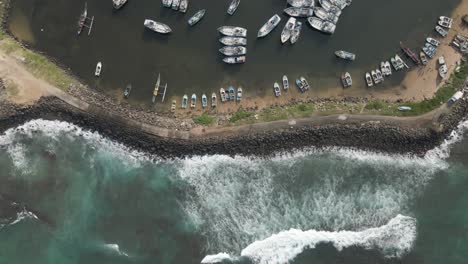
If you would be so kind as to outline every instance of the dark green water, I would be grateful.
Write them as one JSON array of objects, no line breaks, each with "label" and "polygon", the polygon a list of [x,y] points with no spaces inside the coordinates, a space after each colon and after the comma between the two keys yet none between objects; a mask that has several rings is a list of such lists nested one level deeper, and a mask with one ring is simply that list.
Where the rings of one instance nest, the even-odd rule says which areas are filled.
[{"label": "dark green water", "polygon": [[345,263],[444,263],[451,264],[466,263],[468,243],[468,141],[461,139],[468,125],[464,124],[449,142],[431,151],[423,158],[384,155],[353,150],[333,149],[326,151],[313,150],[269,159],[217,156],[196,157],[165,162],[130,149],[66,123],[37,120],[26,124],[19,130],[9,130],[0,137],[0,263],[17,264],[83,263],[92,264],[115,263],[200,263],[205,256],[225,252],[232,257],[224,263],[265,263],[269,257],[275,263]]},{"label": "dark green water", "polygon": [[[300,41],[294,46],[280,44],[280,33],[288,17],[282,13],[286,0],[265,0],[243,1],[233,17],[226,15],[227,1],[200,0],[192,1],[189,12],[184,15],[162,7],[160,0],[143,0],[131,1],[121,10],[117,12],[112,9],[110,0],[88,0],[89,14],[96,17],[92,36],[76,36],[76,23],[84,5],[84,0],[14,0],[9,26],[14,34],[62,63],[92,86],[113,96],[121,96],[124,85],[131,82],[134,87],[131,102],[150,104],[153,88],[159,71],[162,75],[163,81],[168,83],[168,97],[180,98],[183,94],[202,93],[210,94],[229,84],[242,85],[247,96],[261,95],[272,92],[272,84],[286,74],[291,78],[301,75],[308,77],[313,89],[325,90],[340,86],[339,78],[344,70],[352,73],[355,85],[349,92],[355,95],[367,94],[363,77],[365,72],[377,68],[381,61],[399,52],[399,41],[405,41],[409,47],[420,47],[427,36],[434,34],[434,27],[437,16],[449,14],[461,0],[357,0],[343,12],[334,35],[330,36],[319,33],[304,23]],[[223,25],[236,25],[248,28],[248,62],[244,65],[232,66],[223,64],[218,50],[221,46],[216,28]],[[144,29],[143,22],[145,18],[152,18],[168,24],[173,28],[173,34],[166,36],[159,35]],[[257,30],[275,13],[281,14],[282,22],[272,34],[263,39],[256,39]],[[342,49],[353,51],[359,58],[351,64],[336,59],[332,52]],[[207,9],[206,17],[193,28],[188,28],[186,20],[201,7]],[[404,73],[399,73],[386,80],[383,89],[399,83]],[[96,79],[93,74],[97,61],[103,61],[102,78]]]}]

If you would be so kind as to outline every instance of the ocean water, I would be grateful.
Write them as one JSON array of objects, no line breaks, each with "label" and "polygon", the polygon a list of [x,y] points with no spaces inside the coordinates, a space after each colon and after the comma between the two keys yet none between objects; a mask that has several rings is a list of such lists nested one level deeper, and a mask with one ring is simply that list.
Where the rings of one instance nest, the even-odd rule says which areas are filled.
[{"label": "ocean water", "polygon": [[65,122],[35,120],[0,134],[0,263],[16,264],[33,263],[43,264],[100,263],[380,263],[465,263],[468,255],[468,141],[462,137],[467,135],[468,122],[461,123],[446,142],[421,157],[391,155],[338,148],[322,150],[314,149],[266,159],[256,157],[200,156],[167,161],[139,152]]}]

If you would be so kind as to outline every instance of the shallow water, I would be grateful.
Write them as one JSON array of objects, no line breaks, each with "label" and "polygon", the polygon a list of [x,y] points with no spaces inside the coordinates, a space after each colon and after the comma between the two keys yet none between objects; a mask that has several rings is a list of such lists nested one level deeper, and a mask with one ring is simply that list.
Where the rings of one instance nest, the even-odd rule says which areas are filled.
[{"label": "shallow water", "polygon": [[461,137],[468,127],[467,122],[445,143],[422,158],[379,154],[347,149],[311,150],[274,157],[268,160],[252,157],[207,156],[168,161],[134,151],[100,136],[66,123],[37,120],[0,135],[0,263],[90,263],[199,263],[204,260],[230,256],[224,263],[265,263],[269,259],[277,263],[337,263],[463,263],[467,256],[465,248],[468,244],[466,233],[468,196],[465,191],[468,186],[468,142]]},{"label": "shallow water", "polygon": [[[286,0],[265,0],[243,1],[233,17],[226,15],[227,1],[198,0],[192,1],[188,13],[184,15],[162,7],[160,1],[152,0],[131,1],[120,11],[112,10],[111,1],[88,1],[89,14],[96,17],[92,36],[76,36],[76,23],[84,5],[84,0],[75,1],[65,0],[15,0],[9,22],[10,28],[17,37],[22,38],[25,32],[33,32],[24,41],[35,40],[34,47],[57,59],[92,86],[120,99],[126,83],[133,83],[132,103],[146,106],[150,105],[154,84],[157,78],[157,73],[161,72],[163,83],[168,83],[168,97],[179,99],[183,94],[202,93],[210,94],[230,84],[243,86],[247,97],[272,93],[272,84],[286,74],[292,79],[301,75],[306,76],[314,89],[325,91],[331,87],[340,87],[339,77],[343,71],[350,71],[354,77],[353,95],[367,94],[362,75],[399,51],[399,41],[404,41],[410,47],[420,47],[426,37],[435,33],[433,29],[438,16],[448,14],[461,0],[357,0],[343,12],[334,36],[323,35],[304,24],[300,41],[294,46],[280,44],[280,35],[287,18],[282,12]],[[223,64],[218,49],[222,47],[218,41],[219,35],[216,30],[221,25],[245,26],[248,30],[248,62],[244,65],[232,66]],[[143,28],[144,18],[152,18],[169,24],[174,32],[169,36],[158,35]],[[272,34],[263,39],[256,39],[256,31],[275,13],[281,14],[282,22]],[[201,7],[207,9],[206,17],[195,27],[189,29],[186,20]],[[332,52],[343,49],[354,52],[359,56],[355,62],[349,63],[336,59]],[[400,82],[404,74],[399,72],[386,81],[384,87],[389,87]],[[103,61],[102,78],[96,79],[93,74],[97,61]],[[29,23],[25,23],[25,16]]]}]

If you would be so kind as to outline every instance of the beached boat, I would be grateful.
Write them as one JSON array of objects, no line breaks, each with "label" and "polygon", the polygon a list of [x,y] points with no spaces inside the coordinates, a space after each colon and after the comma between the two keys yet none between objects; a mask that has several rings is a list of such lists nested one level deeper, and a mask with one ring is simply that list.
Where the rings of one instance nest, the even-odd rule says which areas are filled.
[{"label": "beached boat", "polygon": [[448,34],[447,30],[444,29],[440,26],[436,26],[435,28],[436,32],[440,34],[442,37],[446,37]]},{"label": "beached boat", "polygon": [[228,64],[238,64],[245,63],[246,61],[246,56],[240,56],[236,57],[229,57],[223,58],[223,62],[227,63]]},{"label": "beached boat", "polygon": [[314,12],[315,16],[325,21],[328,21],[334,24],[335,24],[338,22],[339,18],[332,13],[327,11],[323,8],[317,7]]},{"label": "beached boat", "polygon": [[124,6],[127,2],[127,0],[113,0],[113,6],[115,9],[119,9]]},{"label": "beached boat", "polygon": [[188,9],[189,1],[190,0],[181,0],[179,7],[179,11],[183,13],[186,13]]},{"label": "beached boat", "polygon": [[270,33],[279,23],[281,20],[281,18],[276,14],[270,18],[259,30],[257,36],[258,38],[263,37],[264,37]]},{"label": "beached boat", "polygon": [[376,72],[375,70],[377,78],[379,81],[379,83],[384,81],[384,78],[382,72],[378,69],[376,69]]},{"label": "beached boat", "polygon": [[184,95],[182,99],[181,109],[182,107],[182,109],[186,109],[187,108],[188,100],[188,96],[186,95]]},{"label": "beached boat", "polygon": [[305,85],[300,79],[296,79],[295,81],[296,85],[301,92],[304,93],[306,89],[305,90]]},{"label": "beached boat", "polygon": [[375,70],[372,70],[371,73],[372,79],[375,84],[378,84],[380,81],[378,77],[377,78],[377,74]]},{"label": "beached boat", "polygon": [[238,37],[246,37],[247,35],[247,29],[241,27],[227,26],[222,26],[217,29],[220,33],[227,36]]},{"label": "beached boat", "polygon": [[301,76],[300,79],[304,86],[304,88],[306,91],[310,89],[310,86],[305,78]]},{"label": "beached boat", "polygon": [[428,62],[428,60],[425,53],[422,51],[421,51],[419,55],[420,55],[420,58],[423,65],[426,65]]},{"label": "beached boat", "polygon": [[247,48],[242,46],[226,46],[219,49],[219,52],[227,56],[236,56],[245,55],[247,52]]},{"label": "beached boat", "polygon": [[437,51],[437,48],[432,45],[428,43],[425,43],[425,44],[422,49],[425,54],[430,58],[433,58],[435,55]]},{"label": "beached boat", "polygon": [[335,55],[338,57],[343,59],[346,60],[354,61],[356,57],[356,55],[350,52],[339,50],[341,51],[335,51]]},{"label": "beached boat", "polygon": [[197,98],[196,94],[192,94],[191,99],[191,108],[195,108],[196,106],[196,98]]},{"label": "beached boat", "polygon": [[238,87],[237,92],[236,100],[239,101],[243,100],[242,99],[243,92],[242,87]]},{"label": "beached boat", "polygon": [[447,28],[451,28],[452,27],[453,19],[450,18],[445,16],[440,16],[439,19],[438,24],[443,27]]},{"label": "beached boat", "polygon": [[171,32],[172,30],[168,25],[158,22],[149,19],[145,19],[144,24],[145,27],[155,32],[163,34],[167,34]]},{"label": "beached boat", "polygon": [[445,60],[444,56],[440,56],[438,59],[438,63],[441,65],[445,64],[446,63]]},{"label": "beached boat", "polygon": [[223,45],[230,46],[236,46],[240,45],[243,46],[247,45],[247,39],[242,37],[232,37],[226,36],[219,39],[219,40]]},{"label": "beached boat", "polygon": [[444,79],[446,77],[448,70],[447,66],[448,65],[444,64],[440,66],[439,69],[439,74],[442,79]]},{"label": "beached boat", "polygon": [[240,0],[232,0],[227,10],[227,12],[229,15],[233,15],[234,13],[237,9],[240,3]]},{"label": "beached boat", "polygon": [[132,85],[130,84],[128,84],[125,89],[124,92],[124,98],[127,98],[125,99],[129,98],[132,88]]},{"label": "beached boat", "polygon": [[228,99],[228,97],[224,89],[225,88],[220,88],[220,94],[221,102],[226,102]]},{"label": "beached boat", "polygon": [[315,17],[310,17],[307,19],[310,25],[314,28],[325,33],[332,34],[333,34],[336,28],[336,25],[328,21],[323,21],[322,19]]},{"label": "beached boat", "polygon": [[160,85],[160,74],[158,74],[158,78],[153,91],[152,103],[155,103],[156,98],[158,94]]},{"label": "beached boat", "polygon": [[208,103],[208,100],[206,95],[204,94],[202,94],[201,103],[202,101],[202,106],[203,108],[207,107]]},{"label": "beached boat", "polygon": [[287,0],[287,3],[293,7],[314,7],[315,5],[315,1],[313,0]]},{"label": "beached boat", "polygon": [[232,101],[234,101],[236,98],[235,92],[235,88],[232,86],[231,85],[228,89],[229,96],[229,100]]},{"label": "beached boat", "polygon": [[171,6],[173,10],[177,11],[179,9],[180,3],[181,0],[173,0],[172,5],[173,6]]},{"label": "beached boat", "polygon": [[433,38],[429,37],[427,39],[426,37],[426,42],[434,46],[434,47],[438,47],[440,44],[441,43],[437,40]]},{"label": "beached boat", "polygon": [[402,42],[400,42],[400,46],[403,51],[415,64],[419,65],[421,63],[418,56],[417,56],[415,52],[414,52],[409,48],[405,46]]},{"label": "beached boat", "polygon": [[411,107],[405,106],[399,106],[398,109],[400,111],[410,111],[413,109]]},{"label": "beached boat", "polygon": [[398,66],[398,69],[403,69],[405,67],[405,63],[401,57],[397,54],[395,56],[395,61]]},{"label": "beached boat", "polygon": [[352,86],[352,78],[349,72],[345,72],[347,73],[343,73],[341,77],[341,80],[344,88],[347,88]]},{"label": "beached boat", "polygon": [[384,75],[388,76],[392,75],[392,71],[390,62],[389,61],[385,61],[385,64],[386,74]]},{"label": "beached boat", "polygon": [[171,110],[172,112],[176,110],[176,104],[177,104],[176,100],[173,100],[171,104]]},{"label": "beached boat", "polygon": [[296,23],[291,33],[291,37],[290,40],[291,44],[295,44],[297,41],[299,39],[302,27],[302,22],[298,21],[296,21]]},{"label": "beached boat", "polygon": [[213,108],[217,106],[217,98],[216,93],[212,93],[211,100],[211,105]]},{"label": "beached boat", "polygon": [[162,0],[162,3],[164,7],[166,7],[170,8],[172,4],[172,1],[174,0]]},{"label": "beached boat", "polygon": [[365,79],[368,87],[372,87],[373,86],[373,82],[371,76],[371,74],[367,73],[365,75]]},{"label": "beached boat", "polygon": [[296,23],[296,18],[292,17],[290,18],[289,18],[286,24],[283,29],[282,33],[281,34],[281,42],[284,43],[290,39],[292,32]]},{"label": "beached boat", "polygon": [[304,17],[309,17],[313,16],[314,12],[314,10],[313,8],[301,7],[289,7],[283,10],[288,15],[292,17],[298,17],[300,18]]},{"label": "beached boat", "polygon": [[281,94],[281,90],[279,85],[276,81],[274,84],[274,93],[276,97],[279,97]]},{"label": "beached boat", "polygon": [[289,88],[289,81],[287,76],[285,75],[283,75],[282,81],[283,85],[283,89],[286,90],[290,89]]},{"label": "beached boat", "polygon": [[204,9],[200,10],[191,17],[189,18],[188,23],[191,27],[192,26],[199,22],[204,16],[206,12],[206,11],[207,10]]},{"label": "beached boat", "polygon": [[95,72],[95,76],[98,77],[100,76],[102,68],[102,63],[100,62],[98,62],[96,66]]}]

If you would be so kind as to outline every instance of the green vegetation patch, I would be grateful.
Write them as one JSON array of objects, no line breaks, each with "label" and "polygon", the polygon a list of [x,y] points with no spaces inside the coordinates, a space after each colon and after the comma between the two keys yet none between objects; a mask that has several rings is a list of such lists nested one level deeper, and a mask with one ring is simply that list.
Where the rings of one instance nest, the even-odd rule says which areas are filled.
[{"label": "green vegetation patch", "polygon": [[196,124],[203,125],[207,126],[213,124],[215,120],[215,118],[214,117],[207,114],[208,113],[203,113],[202,115],[197,117],[193,119]]},{"label": "green vegetation patch", "polygon": [[251,120],[254,115],[254,112],[247,111],[243,110],[240,110],[233,114],[229,120],[230,123],[236,123],[241,121],[250,120]]}]

